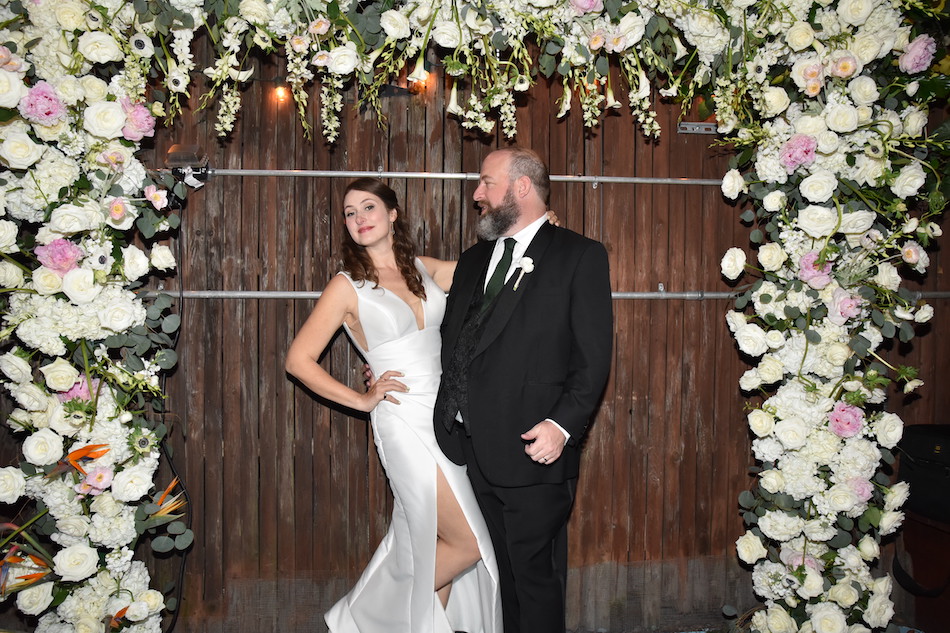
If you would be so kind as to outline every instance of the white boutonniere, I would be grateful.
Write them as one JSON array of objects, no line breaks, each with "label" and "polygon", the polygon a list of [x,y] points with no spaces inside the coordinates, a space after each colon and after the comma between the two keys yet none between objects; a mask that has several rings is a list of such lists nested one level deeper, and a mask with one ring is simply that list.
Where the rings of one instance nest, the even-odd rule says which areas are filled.
[{"label": "white boutonniere", "polygon": [[534,263],[531,257],[522,257],[519,262],[520,269],[520,273],[514,285],[513,290],[517,291],[520,282],[525,274],[533,272],[534,268]]}]

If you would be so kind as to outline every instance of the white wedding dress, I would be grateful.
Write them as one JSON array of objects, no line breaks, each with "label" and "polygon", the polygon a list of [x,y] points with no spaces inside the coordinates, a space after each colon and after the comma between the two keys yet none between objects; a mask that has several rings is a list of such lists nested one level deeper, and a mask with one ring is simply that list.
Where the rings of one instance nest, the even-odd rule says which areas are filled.
[{"label": "white wedding dress", "polygon": [[[358,294],[359,319],[369,348],[363,350],[347,328],[347,333],[377,376],[390,369],[404,373],[398,379],[409,387],[409,392],[395,394],[400,404],[382,401],[371,414],[375,443],[395,499],[391,526],[354,588],[324,616],[331,633],[502,633],[498,576],[492,544],[464,467],[453,464],[441,453],[433,432],[433,409],[441,376],[440,327],[445,308],[445,295],[416,259],[416,265],[423,277],[427,298],[424,302],[424,327],[420,331],[413,311],[401,298],[371,282],[355,282],[345,273]],[[447,608],[443,608],[434,587],[437,528],[436,467],[443,471],[478,541],[482,559],[454,580]]]}]

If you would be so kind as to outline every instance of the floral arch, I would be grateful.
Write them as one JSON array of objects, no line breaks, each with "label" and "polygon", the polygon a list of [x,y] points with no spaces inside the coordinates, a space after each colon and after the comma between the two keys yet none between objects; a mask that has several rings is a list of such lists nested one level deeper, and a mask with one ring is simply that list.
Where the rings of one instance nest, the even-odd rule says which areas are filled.
[{"label": "floral arch", "polygon": [[[945,102],[950,87],[941,2],[886,0],[685,1],[557,0],[467,1],[179,0],[0,0],[0,303],[3,315],[0,372],[14,410],[5,421],[22,441],[20,465],[0,468],[0,504],[36,503],[37,515],[0,533],[2,598],[14,598],[21,613],[39,617],[37,631],[102,630],[102,622],[135,631],[158,630],[167,598],[149,586],[148,568],[131,553],[141,537],[161,551],[188,548],[193,537],[182,521],[174,482],[154,482],[163,434],[163,372],[174,366],[178,320],[167,297],[135,293],[150,275],[173,274],[176,259],[163,240],[179,226],[174,204],[187,190],[165,173],[149,173],[135,155],[160,118],[174,119],[190,90],[203,90],[203,105],[217,104],[217,131],[227,136],[239,114],[246,56],[255,49],[286,55],[289,86],[305,127],[310,85],[319,84],[322,136],[335,141],[344,86],[357,83],[363,104],[378,107],[381,88],[398,76],[422,81],[428,60],[438,58],[453,81],[448,109],[467,128],[516,135],[514,95],[544,76],[561,80],[560,116],[577,106],[586,124],[594,127],[605,110],[629,108],[645,136],[660,135],[650,100],[656,96],[691,103],[696,97],[717,120],[722,141],[736,147],[735,167],[722,180],[724,196],[752,200],[741,220],[754,225],[755,264],[744,249],[731,248],[722,259],[722,275],[734,281],[748,271],[755,279],[740,289],[727,321],[741,351],[758,362],[740,378],[740,389],[763,397],[748,414],[759,483],[739,499],[748,529],[737,543],[738,557],[752,568],[753,588],[764,604],[746,623],[753,631],[861,631],[885,628],[893,614],[890,577],[871,574],[881,539],[899,528],[908,488],[882,474],[902,433],[903,421],[885,409],[884,387],[897,380],[909,391],[920,386],[913,368],[890,366],[875,353],[885,339],[909,340],[934,311],[900,287],[904,271],[924,272],[947,195],[948,126],[930,129],[929,105]],[[207,30],[218,56],[209,68],[197,69],[190,45],[199,30]]]}]

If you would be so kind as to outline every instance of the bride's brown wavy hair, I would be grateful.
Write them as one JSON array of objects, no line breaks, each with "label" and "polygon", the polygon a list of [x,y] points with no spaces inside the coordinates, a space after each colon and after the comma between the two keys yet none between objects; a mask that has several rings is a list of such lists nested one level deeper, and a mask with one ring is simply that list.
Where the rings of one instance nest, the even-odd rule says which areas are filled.
[{"label": "bride's brown wavy hair", "polygon": [[[411,292],[424,300],[426,296],[421,275],[415,266],[416,248],[409,236],[408,226],[404,219],[396,194],[391,188],[376,178],[365,177],[356,179],[348,184],[344,192],[344,196],[352,191],[366,192],[376,196],[382,200],[387,210],[395,210],[397,214],[393,226],[393,248],[397,267]],[[342,245],[342,268],[356,281],[372,281],[377,288],[379,283],[378,273],[364,246],[358,245],[352,238],[348,230],[344,229]]]}]

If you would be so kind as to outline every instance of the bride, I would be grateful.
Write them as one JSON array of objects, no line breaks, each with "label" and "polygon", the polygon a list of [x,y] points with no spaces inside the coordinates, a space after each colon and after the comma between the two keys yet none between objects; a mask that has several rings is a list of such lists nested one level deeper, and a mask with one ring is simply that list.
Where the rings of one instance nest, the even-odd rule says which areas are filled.
[{"label": "bride", "polygon": [[[352,409],[370,412],[375,444],[395,499],[391,526],[354,588],[324,616],[331,633],[449,633],[460,630],[470,633],[501,633],[501,608],[494,551],[464,467],[453,464],[440,451],[433,432],[433,408],[441,374],[440,327],[456,263],[417,256],[394,191],[376,178],[360,178],[347,185],[344,200],[343,270],[331,280],[288,350],[285,368],[313,392]],[[317,363],[320,356],[341,325],[378,380],[363,394],[337,381]]]}]

